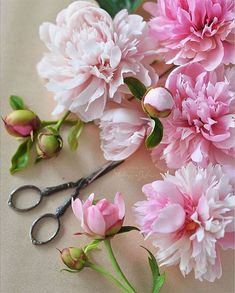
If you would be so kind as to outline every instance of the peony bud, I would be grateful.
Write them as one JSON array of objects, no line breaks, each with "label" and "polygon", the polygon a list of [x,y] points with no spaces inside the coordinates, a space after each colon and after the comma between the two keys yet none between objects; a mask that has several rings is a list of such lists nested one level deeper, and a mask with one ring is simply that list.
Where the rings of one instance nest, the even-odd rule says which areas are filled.
[{"label": "peony bud", "polygon": [[39,129],[40,125],[40,121],[37,115],[33,112],[29,110],[16,110],[11,113],[3,120],[5,124],[5,127],[9,134],[16,137],[25,137],[29,136],[35,131]]},{"label": "peony bud", "polygon": [[173,97],[172,96],[170,92],[166,89],[162,87],[157,87],[159,88],[154,88],[148,91],[145,96],[143,100],[143,106],[144,110],[148,113],[150,117],[154,118],[158,117],[159,118],[163,118],[169,116],[173,107],[174,103]]},{"label": "peony bud", "polygon": [[68,247],[70,248],[66,248],[61,251],[60,250],[62,260],[67,267],[73,270],[75,270],[80,271],[85,265],[87,261],[87,257],[83,250],[80,248],[72,247]]},{"label": "peony bud", "polygon": [[49,128],[45,128],[38,134],[36,147],[37,151],[38,157],[42,159],[48,159],[57,156],[61,150],[63,146],[63,141],[60,135],[55,133],[50,129]]}]

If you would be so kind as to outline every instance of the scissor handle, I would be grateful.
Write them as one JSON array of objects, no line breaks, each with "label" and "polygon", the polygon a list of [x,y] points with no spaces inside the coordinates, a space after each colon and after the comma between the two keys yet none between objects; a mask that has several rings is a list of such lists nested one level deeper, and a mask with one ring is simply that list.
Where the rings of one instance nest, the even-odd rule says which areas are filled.
[{"label": "scissor handle", "polygon": [[[32,243],[32,244],[37,245],[41,245],[46,244],[53,240],[56,236],[58,233],[60,229],[60,222],[59,217],[55,214],[48,213],[41,216],[33,222],[33,223],[30,230],[30,236]],[[45,219],[54,219],[57,223],[57,227],[53,235],[46,240],[44,241],[38,240],[36,234],[35,230],[38,224]]]},{"label": "scissor handle", "polygon": [[[34,185],[24,185],[17,188],[10,193],[8,200],[8,206],[12,208],[17,211],[21,212],[25,212],[30,210],[34,208],[39,205],[41,201],[43,196],[42,192],[43,191],[36,186]],[[38,195],[38,199],[35,204],[32,205],[27,208],[20,208],[15,205],[14,200],[18,193],[19,193],[25,190],[32,190],[36,191],[36,192],[39,196]]]}]

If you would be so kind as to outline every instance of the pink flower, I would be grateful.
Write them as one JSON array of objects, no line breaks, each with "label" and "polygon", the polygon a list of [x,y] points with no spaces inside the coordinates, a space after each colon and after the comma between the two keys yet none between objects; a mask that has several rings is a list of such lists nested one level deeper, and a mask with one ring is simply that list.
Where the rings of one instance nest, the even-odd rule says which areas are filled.
[{"label": "pink flower", "polygon": [[234,188],[231,184],[229,175],[224,174],[220,165],[213,166],[210,164],[205,170],[190,163],[176,172],[174,176],[167,173],[163,176],[163,180],[159,180],[143,186],[143,190],[148,200],[136,202],[135,209],[137,216],[137,221],[140,226],[142,232],[147,236],[151,235],[153,239],[153,243],[157,248],[156,256],[161,265],[174,265],[179,264],[179,268],[184,276],[194,270],[195,278],[202,280],[205,279],[212,282],[217,278],[221,277],[222,272],[219,254],[219,246],[225,249],[230,248],[235,248],[234,221],[235,197]]},{"label": "pink flower", "polygon": [[117,192],[114,200],[114,204],[110,203],[107,199],[103,199],[98,201],[94,204],[94,194],[91,194],[83,205],[80,199],[72,200],[72,209],[74,214],[81,222],[81,227],[87,235],[97,239],[102,239],[108,236],[112,236],[120,230],[122,226],[125,214],[125,204],[121,193]]},{"label": "pink flower", "polygon": [[151,31],[153,38],[157,41],[161,48],[159,52],[165,56],[167,63],[173,63],[177,65],[185,64],[189,62],[199,62],[209,71],[213,70],[222,63],[226,64],[235,62],[235,32],[234,9],[234,0],[174,0],[170,1],[166,0],[158,0],[157,4],[151,2],[145,3],[145,9],[155,17],[150,22]]},{"label": "pink flower", "polygon": [[161,117],[163,118],[169,116],[174,105],[174,101],[170,92],[164,88],[162,87],[156,87],[158,88],[153,88],[148,91],[144,98],[143,103],[144,108],[148,114],[152,117]]},{"label": "pink flower", "polygon": [[175,105],[171,114],[167,119],[161,119],[164,126],[164,136],[161,145],[152,151],[152,157],[155,163],[161,158],[165,160],[168,168],[176,169],[190,161],[204,168],[209,163],[218,163],[223,165],[234,166],[235,146],[235,136],[234,109],[235,87],[234,83],[235,77],[235,69],[229,69],[225,70],[222,66],[213,72],[206,72],[201,64],[195,63],[177,68],[170,74],[166,82],[166,86],[173,96],[175,101]]},{"label": "pink flower", "polygon": [[75,1],[59,13],[56,20],[56,24],[48,23],[43,23],[40,28],[40,38],[46,45],[50,52],[46,53],[38,65],[38,72],[40,76],[48,80],[46,86],[48,90],[54,93],[54,98],[57,102],[57,106],[53,113],[56,114],[60,113],[66,109],[75,113],[84,121],[90,121],[100,117],[103,113],[107,100],[110,99],[116,102],[120,102],[126,93],[130,93],[126,85],[124,85],[124,77],[133,75],[140,80],[148,87],[155,82],[156,76],[153,69],[149,65],[152,60],[155,53],[152,39],[149,36],[148,26],[141,16],[137,15],[128,15],[127,11],[123,10],[118,13],[113,20],[108,13],[93,3],[82,1]]},{"label": "pink flower", "polygon": [[142,111],[138,109],[134,103],[127,102],[122,104],[122,107],[117,105],[106,110],[103,115],[100,119],[98,123],[101,130],[100,134],[101,144],[101,148],[104,154],[105,160],[121,160],[125,159],[134,153],[140,146],[144,140],[147,133],[147,129],[149,128],[149,120]]}]

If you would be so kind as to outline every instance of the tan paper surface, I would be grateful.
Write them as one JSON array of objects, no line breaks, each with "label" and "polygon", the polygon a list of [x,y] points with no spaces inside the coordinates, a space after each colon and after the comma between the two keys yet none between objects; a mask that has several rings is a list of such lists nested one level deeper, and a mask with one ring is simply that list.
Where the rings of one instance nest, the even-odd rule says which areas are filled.
[{"label": "tan paper surface", "polygon": [[[79,230],[79,225],[69,209],[62,218],[62,228],[58,237],[51,243],[42,247],[32,245],[28,235],[31,222],[44,212],[54,212],[56,207],[62,203],[70,191],[55,195],[45,200],[41,206],[34,210],[24,214],[16,213],[7,206],[8,195],[11,190],[23,184],[35,184],[42,187],[53,185],[76,179],[91,172],[105,162],[99,147],[98,129],[94,126],[86,126],[81,138],[78,151],[74,153],[70,152],[66,143],[63,151],[58,159],[43,162],[11,177],[8,171],[10,159],[18,144],[13,138],[6,134],[1,122],[1,191],[0,196],[1,216],[1,293],[61,293],[80,292],[84,293],[93,292],[119,292],[115,287],[96,273],[87,269],[78,274],[71,274],[59,271],[64,267],[60,260],[57,248],[61,249],[70,246],[80,246],[88,240],[84,237],[77,237],[72,235]],[[50,119],[50,113],[54,106],[53,99],[43,86],[42,82],[37,75],[35,67],[46,49],[39,39],[38,32],[39,25],[45,21],[54,21],[57,13],[72,1],[65,0],[0,0],[1,18],[1,44],[0,48],[1,58],[1,116],[5,116],[10,110],[8,103],[8,98],[12,93],[24,97],[27,105],[45,119]],[[115,171],[107,175],[84,190],[81,195],[84,198],[94,191],[98,197],[107,197],[111,199],[117,190],[124,193],[127,206],[126,224],[133,225],[134,221],[132,206],[136,201],[144,199],[141,189],[142,185],[160,177],[158,170],[153,166],[148,152],[143,147]],[[144,245],[155,251],[150,242],[146,243],[135,231],[128,234],[119,236],[113,243],[115,253],[131,282],[133,282],[140,293],[151,292],[151,275],[147,262],[147,255],[139,245]],[[181,293],[230,293],[234,292],[234,255],[232,251],[222,252],[223,277],[214,283],[196,281],[191,273],[186,279],[181,274],[177,267],[161,268],[167,272],[167,280],[161,292],[166,293],[176,292]],[[111,269],[109,262],[105,258],[105,251],[98,251],[93,257]]]}]

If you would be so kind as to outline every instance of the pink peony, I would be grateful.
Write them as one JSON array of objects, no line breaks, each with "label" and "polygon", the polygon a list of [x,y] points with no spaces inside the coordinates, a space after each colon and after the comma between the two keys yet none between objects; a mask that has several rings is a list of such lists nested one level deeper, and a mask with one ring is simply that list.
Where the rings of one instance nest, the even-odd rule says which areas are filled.
[{"label": "pink peony", "polygon": [[166,173],[162,179],[143,186],[143,190],[148,200],[138,202],[134,205],[137,216],[137,220],[142,232],[146,236],[150,236],[154,239],[153,243],[157,248],[156,256],[161,265],[174,265],[178,264],[181,271],[184,276],[193,270],[196,278],[201,280],[205,279],[212,282],[217,278],[221,277],[222,272],[219,254],[219,246],[225,249],[230,248],[235,248],[234,221],[235,197],[234,188],[231,183],[229,175],[224,174],[220,165],[213,166],[209,165],[205,170],[190,163],[188,165],[175,172],[175,176]]},{"label": "pink peony", "polygon": [[117,105],[113,107],[106,110],[98,123],[101,130],[100,134],[101,144],[101,148],[104,153],[104,157],[108,160],[121,160],[125,159],[135,152],[140,146],[144,140],[148,130],[149,126],[149,120],[142,111],[137,108],[133,103],[126,103],[128,102],[122,104],[122,107]]},{"label": "pink peony", "polygon": [[155,53],[152,41],[149,35],[149,30],[147,24],[140,15],[128,15],[127,11],[123,10],[118,13],[113,20],[108,13],[93,3],[82,1],[75,1],[59,13],[56,20],[56,24],[48,23],[43,23],[40,28],[40,38],[46,45],[50,52],[46,53],[38,65],[38,74],[49,81],[46,85],[47,89],[55,94],[54,98],[57,102],[57,106],[53,113],[56,114],[60,113],[66,109],[75,113],[84,121],[90,121],[95,119],[101,117],[108,98],[116,102],[120,102],[126,93],[130,93],[124,83],[123,79],[127,76],[135,76],[147,86],[155,82],[156,76],[153,69],[149,65],[152,60]]},{"label": "pink peony", "polygon": [[152,151],[152,159],[157,163],[160,158],[165,160],[168,168],[176,169],[190,161],[204,168],[209,163],[219,163],[223,165],[234,166],[235,146],[235,136],[234,109],[235,87],[234,83],[235,77],[235,69],[229,69],[225,70],[222,66],[213,72],[206,72],[201,64],[195,63],[177,68],[170,74],[166,82],[166,86],[173,96],[175,101],[175,105],[170,116],[166,119],[161,119],[164,126],[164,136],[161,145]]},{"label": "pink peony", "polygon": [[171,0],[158,0],[158,4],[150,2],[145,4],[145,9],[155,17],[150,22],[151,32],[153,37],[159,44],[161,48],[159,52],[165,56],[167,63],[173,63],[177,65],[181,65],[190,62],[199,62],[209,71],[213,70],[222,63],[235,63],[235,39],[234,0]]},{"label": "pink peony", "polygon": [[121,193],[117,192],[114,200],[114,204],[109,202],[107,199],[98,200],[95,204],[94,201],[94,194],[91,194],[83,205],[80,199],[72,200],[72,209],[74,214],[81,222],[81,227],[87,235],[92,237],[96,239],[102,239],[108,236],[112,236],[120,230],[122,226],[125,214],[125,204]]}]

